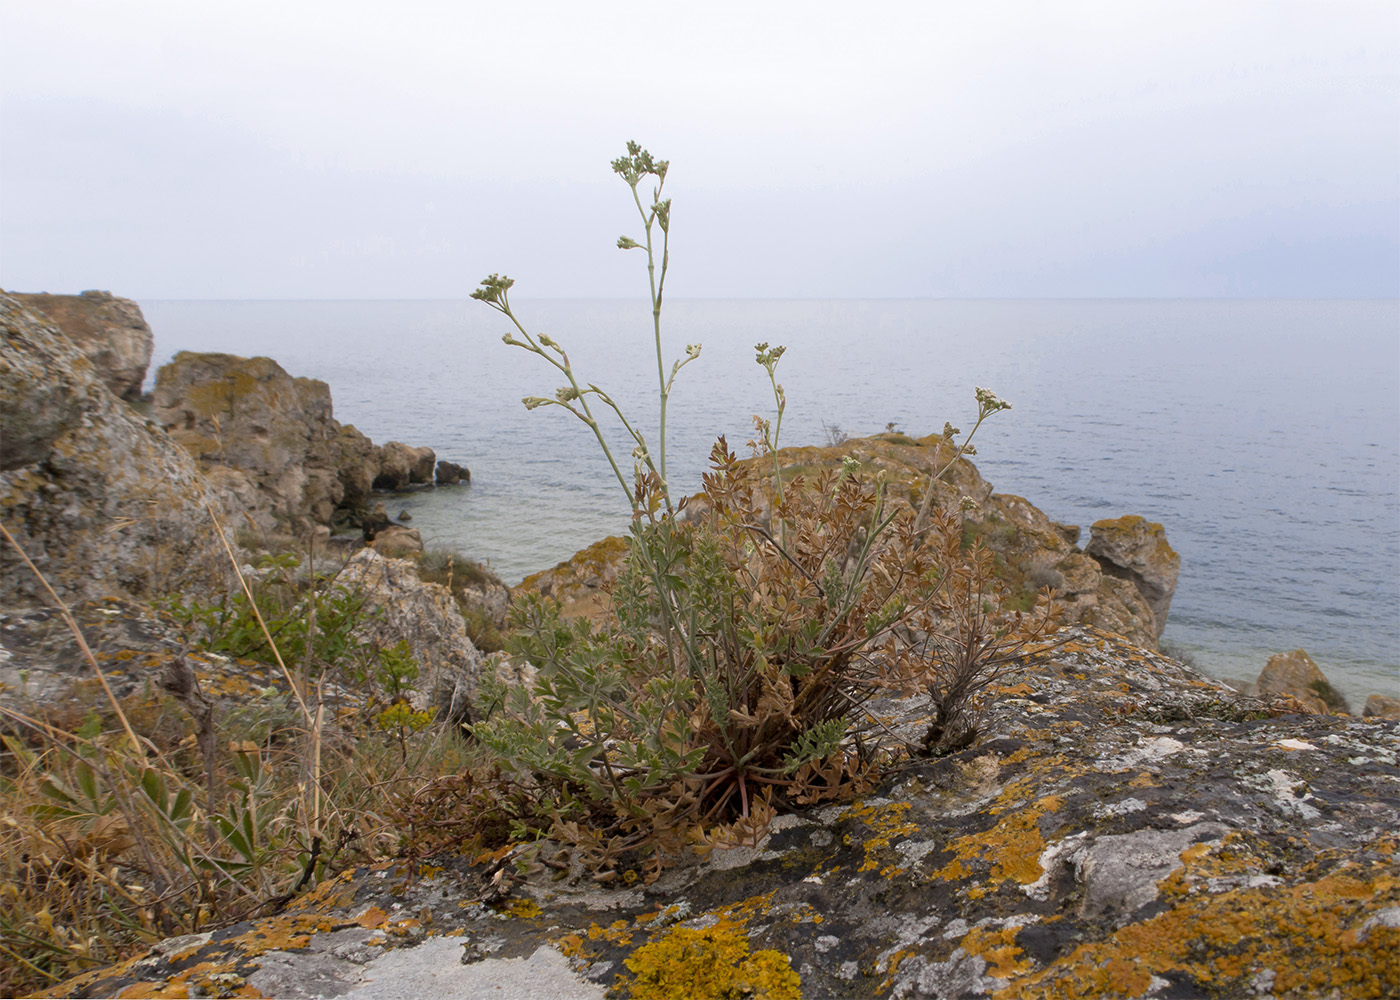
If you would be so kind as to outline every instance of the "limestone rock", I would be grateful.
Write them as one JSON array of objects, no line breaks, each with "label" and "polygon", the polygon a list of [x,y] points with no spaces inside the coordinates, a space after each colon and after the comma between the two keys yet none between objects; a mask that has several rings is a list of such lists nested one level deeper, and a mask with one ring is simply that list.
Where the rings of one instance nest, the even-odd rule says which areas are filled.
[{"label": "limestone rock", "polygon": [[413,447],[397,441],[391,441],[382,446],[380,467],[373,484],[375,489],[402,490],[416,484],[431,484],[433,480],[436,457],[432,449],[425,447]]},{"label": "limestone rock", "polygon": [[1362,713],[1365,718],[1379,718],[1400,719],[1400,699],[1372,693],[1368,698]]},{"label": "limestone rock", "polygon": [[[208,495],[193,460],[164,434],[112,394],[98,378],[93,363],[73,343],[10,296],[0,295],[0,518],[63,599],[74,600],[115,595],[133,596],[178,590],[202,590],[222,585],[227,565],[205,506]],[[39,584],[7,545],[0,544],[0,606],[46,601]]]},{"label": "limestone rock", "polygon": [[[1013,676],[989,703],[988,739],[963,751],[906,767],[863,799],[783,812],[756,842],[682,857],[649,885],[634,868],[602,886],[549,841],[517,845],[506,856],[444,853],[410,870],[400,858],[355,867],[296,898],[283,913],[168,942],[52,988],[62,997],[217,990],[234,984],[281,996],[388,996],[411,988],[524,996],[689,995],[700,980],[741,996],[761,974],[770,996],[930,998],[1152,996],[1393,996],[1400,969],[1400,867],[1393,834],[1400,825],[1398,723],[1327,716],[1269,716],[1183,665],[1095,629],[1074,627],[1069,643]],[[917,696],[869,706],[895,728],[927,707]]]},{"label": "limestone rock", "polygon": [[[264,531],[271,522],[280,530],[302,535],[313,525],[330,525],[344,516],[356,521],[366,508],[384,468],[384,451],[354,427],[335,421],[329,387],[319,380],[293,377],[269,357],[248,359],[226,354],[182,352],[158,371],[154,396],[155,417],[208,471],[222,466],[243,472],[263,495],[249,510],[249,517]],[[432,449],[414,449],[394,442],[389,450],[393,461],[403,463],[403,484],[432,481]]]},{"label": "limestone rock", "polygon": [[203,463],[226,465],[245,472],[269,498],[272,512],[298,535],[313,523],[328,523],[344,494],[330,456],[340,428],[333,420],[330,390],[323,381],[291,377],[271,358],[247,359],[227,354],[181,352],[157,372],[153,414],[178,443]]},{"label": "limestone rock", "polygon": [[532,592],[559,602],[565,618],[586,618],[597,620],[605,616],[611,607],[610,588],[623,568],[629,548],[628,540],[620,536],[610,536],[584,549],[552,568],[529,576],[517,587],[517,593]]},{"label": "limestone rock", "polygon": [[463,718],[483,667],[483,657],[471,641],[451,591],[442,585],[422,582],[412,561],[386,557],[373,549],[362,549],[351,558],[336,582],[365,596],[365,623],[359,630],[360,639],[386,648],[406,639],[420,668],[419,693],[413,700],[415,709],[435,708],[447,718]]},{"label": "limestone rock", "polygon": [[1091,525],[1091,538],[1084,551],[1099,560],[1107,573],[1130,580],[1142,595],[1151,609],[1155,632],[1154,639],[1159,639],[1165,627],[1171,600],[1176,588],[1181,559],[1168,543],[1163,526],[1136,515],[1129,515],[1120,518],[1101,520]]},{"label": "limestone rock", "polygon": [[1310,710],[1320,714],[1338,713],[1347,714],[1349,710],[1344,697],[1332,687],[1322,671],[1304,650],[1298,649],[1288,653],[1281,653],[1271,657],[1255,682],[1261,697],[1285,696],[1295,698]]},{"label": "limestone rock", "polygon": [[[963,528],[1001,558],[1006,583],[1014,590],[1035,591],[1050,585],[1066,608],[1067,618],[1116,632],[1141,645],[1156,649],[1175,584],[1174,568],[1168,580],[1165,566],[1147,566],[1144,576],[1088,554],[1076,547],[1080,528],[1055,522],[1023,497],[997,493],[966,458],[953,462],[955,450],[938,434],[913,442],[902,435],[852,439],[835,446],[784,448],[777,454],[781,465],[813,471],[840,466],[844,457],[859,461],[863,474],[884,474],[891,498],[917,506],[921,502],[928,475],[950,463],[947,480],[936,483],[937,503],[945,509],[963,511]],[[606,589],[619,570],[626,550],[625,539],[615,538],[596,543],[553,568],[527,578],[521,586],[561,600],[565,617],[597,617],[607,610]],[[697,516],[706,508],[702,498],[692,496],[686,515]],[[1171,553],[1159,524],[1146,533]],[[1152,607],[1150,593],[1159,593],[1158,608]],[[1100,528],[1105,537],[1118,537]]]},{"label": "limestone rock", "polygon": [[378,474],[380,463],[380,448],[352,425],[338,425],[335,438],[331,443],[332,464],[336,468],[342,492],[340,507],[351,512],[360,512],[368,508],[372,494],[373,484]]},{"label": "limestone rock", "polygon": [[422,553],[425,549],[419,530],[398,525],[391,525],[378,531],[370,545],[378,552],[387,558],[400,559]]},{"label": "limestone rock", "polygon": [[92,363],[103,383],[118,397],[131,401],[139,400],[153,349],[153,335],[136,303],[104,291],[84,291],[81,295],[15,294],[16,299],[74,343]]},{"label": "limestone rock", "polygon": [[435,480],[436,485],[455,485],[465,481],[470,483],[470,472],[467,468],[446,460],[439,460],[436,467]]}]

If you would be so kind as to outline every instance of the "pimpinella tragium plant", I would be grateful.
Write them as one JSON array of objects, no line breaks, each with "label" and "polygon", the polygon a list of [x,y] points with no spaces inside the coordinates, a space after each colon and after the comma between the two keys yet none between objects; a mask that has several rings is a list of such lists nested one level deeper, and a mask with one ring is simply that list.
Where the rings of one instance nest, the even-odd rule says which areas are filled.
[{"label": "pimpinella tragium plant", "polygon": [[[660,198],[668,164],[629,142],[628,155],[612,163],[634,194],[646,241],[622,237],[618,247],[646,250],[651,286],[660,405],[657,451],[601,387],[580,379],[557,340],[527,331],[508,301],[512,280],[492,274],[474,294],[514,324],[504,342],[545,358],[567,381],[552,397],[526,397],[526,407],[561,406],[591,428],[633,511],[628,560],[612,592],[611,613],[602,624],[563,620],[555,603],[529,596],[514,608],[510,650],[539,667],[533,688],[485,686],[482,702],[500,707],[473,732],[509,766],[547,787],[556,805],[550,828],[516,832],[555,835],[599,873],[659,871],[666,855],[689,842],[701,848],[757,836],[778,806],[848,796],[869,788],[898,755],[924,749],[902,745],[863,709],[879,691],[910,687],[968,700],[985,671],[958,685],[942,677],[936,636],[972,628],[972,659],[1022,640],[1021,650],[1044,632],[1045,615],[1007,619],[983,580],[952,589],[962,536],[956,514],[926,506],[919,512],[891,497],[883,477],[864,475],[855,461],[816,475],[787,478],[777,454],[787,395],[775,372],[785,348],[756,345],[756,361],[768,377],[777,412],[772,419],[756,419],[758,461],[739,461],[720,438],[698,498],[674,502],[666,475],[665,406],[679,370],[700,354],[694,344],[666,370],[660,324],[671,202]],[[594,402],[613,411],[633,443],[633,482],[629,485],[596,417]],[[959,618],[946,614],[949,598],[975,592],[987,613]],[[1007,405],[979,389],[979,423]],[[965,707],[938,732],[963,733],[972,708]],[[648,175],[657,179],[648,208],[637,188]],[[659,279],[653,229],[661,233]],[[933,753],[943,744],[937,734],[925,741]]]}]

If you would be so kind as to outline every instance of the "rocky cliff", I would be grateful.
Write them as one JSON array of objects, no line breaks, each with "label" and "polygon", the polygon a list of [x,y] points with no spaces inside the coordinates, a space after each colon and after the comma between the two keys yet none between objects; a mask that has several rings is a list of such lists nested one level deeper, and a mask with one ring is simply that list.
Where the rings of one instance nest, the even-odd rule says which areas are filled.
[{"label": "rocky cliff", "polygon": [[118,397],[131,401],[139,399],[153,349],[153,336],[138,305],[130,300],[116,297],[105,291],[85,291],[79,295],[15,294],[14,298],[32,311],[47,324],[59,330],[91,361],[104,384]]},{"label": "rocky cliff", "polygon": [[[335,421],[329,387],[319,380],[291,376],[272,358],[244,358],[229,354],[181,352],[157,371],[154,394],[154,417],[182,447],[194,455],[221,492],[238,496],[244,507],[244,520],[260,532],[302,534],[344,519],[359,524],[373,489],[401,489],[433,483],[436,457],[432,449],[390,442],[380,448],[355,428]],[[470,474],[453,465],[457,482]]]},{"label": "rocky cliff", "polygon": [[[1180,664],[1091,628],[1079,627],[1058,651],[995,689],[987,740],[965,751],[907,768],[865,799],[778,816],[761,841],[682,861],[649,886],[625,873],[615,886],[600,886],[543,844],[475,857],[448,854],[361,867],[321,884],[277,916],[162,942],[115,967],[91,971],[52,990],[54,996],[247,996],[367,998],[392,996],[1065,998],[1074,997],[1390,997],[1400,988],[1400,723],[1289,714],[1238,696]],[[927,713],[917,699],[877,703],[873,710],[896,731]]]},{"label": "rocky cliff", "polygon": [[[211,497],[191,457],[107,388],[91,358],[44,319],[12,297],[0,293],[0,519],[62,597],[75,600],[116,594],[147,595],[179,590],[199,591],[222,579],[225,562],[205,505],[221,511],[220,500]],[[39,584],[8,545],[0,544],[0,606],[46,601]]]}]

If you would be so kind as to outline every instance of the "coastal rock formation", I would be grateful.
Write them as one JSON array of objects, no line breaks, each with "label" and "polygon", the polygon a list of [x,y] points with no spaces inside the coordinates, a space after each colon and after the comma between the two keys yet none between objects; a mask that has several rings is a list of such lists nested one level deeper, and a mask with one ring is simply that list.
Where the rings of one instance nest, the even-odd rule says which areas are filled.
[{"label": "coastal rock formation", "polygon": [[436,465],[435,480],[435,485],[455,485],[465,481],[470,483],[470,472],[467,468],[452,462],[444,460],[439,460]]},{"label": "coastal rock formation", "polygon": [[1377,718],[1400,719],[1400,698],[1390,697],[1372,693],[1368,698],[1363,710],[1363,718]]},{"label": "coastal rock formation", "polygon": [[[662,996],[1033,998],[1124,996],[1393,996],[1400,976],[1400,724],[1334,716],[1278,715],[1175,662],[1091,628],[1075,628],[1070,642],[994,689],[986,740],[963,751],[911,766],[864,799],[779,815],[759,842],[682,859],[649,885],[631,868],[602,886],[548,842],[474,856],[448,854],[355,867],[302,895],[280,914],[179,938],[53,987],[54,996],[161,995],[331,996],[457,995]],[[873,704],[871,709],[896,730],[928,712],[919,698]]]},{"label": "coastal rock formation", "polygon": [[153,349],[153,336],[138,305],[130,300],[114,297],[110,292],[93,290],[76,295],[26,294],[15,293],[13,297],[72,342],[92,362],[100,379],[113,394],[128,401],[139,400]]},{"label": "coastal rock formation", "polygon": [[420,580],[416,566],[405,560],[386,557],[373,549],[362,549],[353,556],[337,578],[338,584],[365,596],[365,621],[358,631],[358,638],[384,648],[405,640],[420,668],[413,708],[423,710],[434,707],[443,716],[454,719],[463,718],[482,671],[483,659],[467,634],[465,624],[449,588]]},{"label": "coastal rock formation", "polygon": [[1145,599],[1152,613],[1156,639],[1160,638],[1165,626],[1172,596],[1177,586],[1181,558],[1168,544],[1163,526],[1136,515],[1129,515],[1120,518],[1096,521],[1091,527],[1091,536],[1085,552],[1099,561],[1108,574],[1127,579]]},{"label": "coastal rock formation", "polygon": [[424,551],[424,545],[420,534],[417,530],[399,525],[391,525],[378,531],[369,545],[386,558],[404,558]]},{"label": "coastal rock formation", "polygon": [[382,451],[355,428],[335,421],[329,387],[319,380],[292,377],[272,358],[243,358],[228,354],[181,352],[158,370],[154,395],[155,417],[175,440],[209,469],[223,467],[243,473],[257,490],[258,502],[246,511],[247,518],[259,531],[287,530],[300,535],[312,525],[329,525],[339,516],[361,512],[382,469]]},{"label": "coastal rock formation", "polygon": [[[227,565],[205,506],[210,496],[190,456],[110,391],[97,376],[94,363],[67,338],[13,298],[0,294],[0,518],[63,599],[205,590],[222,582]],[[47,601],[40,585],[8,545],[0,544],[0,606]]]},{"label": "coastal rock formation", "polygon": [[388,490],[404,490],[412,485],[433,484],[436,457],[432,449],[424,447],[415,447],[396,441],[391,441],[382,446],[378,473],[374,481],[374,488]]},{"label": "coastal rock formation", "polygon": [[[1179,558],[1166,542],[1163,527],[1132,516],[1095,524],[1096,555],[1077,546],[1080,528],[1055,522],[1023,497],[996,493],[969,460],[954,460],[955,450],[940,434],[915,440],[898,433],[848,440],[836,446],[784,448],[777,455],[785,470],[806,474],[841,466],[843,457],[859,461],[863,475],[884,475],[891,497],[919,506],[930,473],[953,462],[943,480],[936,484],[938,505],[962,512],[964,532],[969,541],[974,537],[1000,557],[1000,571],[1010,588],[1026,595],[1047,585],[1055,588],[1069,618],[1126,636],[1136,643],[1155,650],[1175,588]],[[527,578],[520,589],[558,598],[567,617],[596,616],[607,610],[606,588],[616,577],[626,553],[626,539],[612,538],[593,544],[557,566]]]},{"label": "coastal rock formation", "polygon": [[1349,708],[1343,696],[1333,688],[1319,667],[1302,648],[1286,653],[1281,653],[1271,657],[1254,685],[1260,697],[1288,696],[1297,699],[1310,711],[1322,714],[1334,713],[1349,714]]}]

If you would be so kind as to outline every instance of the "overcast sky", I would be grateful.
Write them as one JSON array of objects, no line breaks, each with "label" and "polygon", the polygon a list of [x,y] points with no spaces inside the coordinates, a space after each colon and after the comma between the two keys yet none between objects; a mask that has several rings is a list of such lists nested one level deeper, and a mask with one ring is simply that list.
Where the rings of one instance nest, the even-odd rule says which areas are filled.
[{"label": "overcast sky", "polygon": [[1396,296],[1400,288],[1400,2],[1149,0],[879,3],[779,2],[623,3],[261,0],[0,0],[0,286],[20,291],[106,288],[133,298],[463,298],[488,271],[510,273],[521,297],[644,295],[639,260],[613,248],[619,234],[640,235],[627,189],[607,165],[632,138],[673,162],[665,193],[674,197],[671,294],[697,297]]}]

